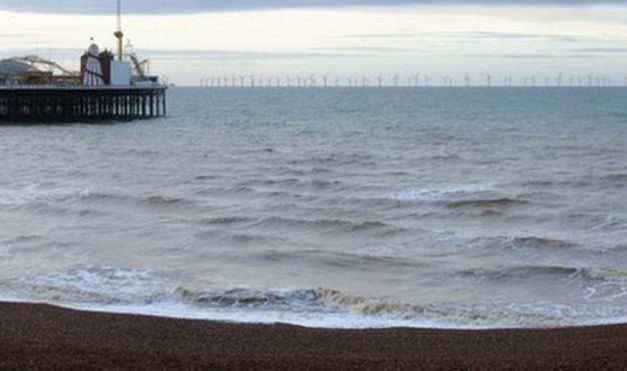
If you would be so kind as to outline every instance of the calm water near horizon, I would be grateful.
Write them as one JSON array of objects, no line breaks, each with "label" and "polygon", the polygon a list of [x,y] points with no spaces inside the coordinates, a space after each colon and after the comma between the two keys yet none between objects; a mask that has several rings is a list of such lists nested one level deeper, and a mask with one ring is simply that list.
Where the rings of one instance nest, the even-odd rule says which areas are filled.
[{"label": "calm water near horizon", "polygon": [[219,89],[177,88],[169,91],[169,116],[155,120],[101,125],[0,126],[0,299],[52,303],[79,308],[249,322],[283,322],[326,327],[543,327],[621,322],[627,320],[627,88],[581,88],[279,89]]}]

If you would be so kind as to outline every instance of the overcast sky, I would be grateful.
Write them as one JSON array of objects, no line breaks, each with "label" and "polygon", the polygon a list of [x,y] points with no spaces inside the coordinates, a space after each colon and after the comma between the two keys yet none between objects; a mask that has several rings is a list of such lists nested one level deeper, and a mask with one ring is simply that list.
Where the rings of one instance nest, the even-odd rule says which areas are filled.
[{"label": "overcast sky", "polygon": [[[201,77],[252,75],[264,78],[291,75],[327,75],[336,77],[383,75],[388,80],[398,73],[402,79],[417,73],[429,75],[434,83],[441,83],[444,75],[450,75],[459,85],[467,74],[477,84],[484,82],[487,74],[493,74],[495,82],[510,74],[521,81],[536,74],[538,80],[555,79],[561,72],[566,80],[572,75],[574,80],[592,74],[611,77],[615,84],[624,83],[627,76],[627,5],[625,1],[557,0],[514,1],[500,0],[264,0],[125,0],[124,30],[142,57],[151,58],[153,71],[181,84],[198,84]],[[102,47],[113,47],[115,0],[0,0],[0,57],[36,53],[59,61],[68,67],[76,68],[78,56],[93,36]]]}]

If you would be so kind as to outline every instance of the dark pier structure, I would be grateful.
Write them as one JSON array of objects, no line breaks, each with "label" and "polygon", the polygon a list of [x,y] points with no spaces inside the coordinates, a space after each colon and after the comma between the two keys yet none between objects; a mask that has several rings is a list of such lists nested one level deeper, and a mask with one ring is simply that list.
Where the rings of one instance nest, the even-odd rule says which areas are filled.
[{"label": "dark pier structure", "polygon": [[158,117],[166,115],[166,87],[160,84],[148,86],[126,86],[122,87],[106,86],[95,87],[79,86],[0,86],[0,123],[77,122],[101,121],[114,120],[129,120]]}]

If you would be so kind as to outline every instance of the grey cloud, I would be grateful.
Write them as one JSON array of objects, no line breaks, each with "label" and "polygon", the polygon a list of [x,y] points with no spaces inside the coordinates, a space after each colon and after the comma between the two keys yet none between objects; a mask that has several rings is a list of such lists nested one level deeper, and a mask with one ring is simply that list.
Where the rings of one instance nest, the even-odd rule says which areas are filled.
[{"label": "grey cloud", "polygon": [[573,52],[582,53],[596,53],[619,54],[627,54],[627,47],[595,47],[593,48],[582,48],[574,49]]},{"label": "grey cloud", "polygon": [[502,54],[470,54],[442,55],[440,56],[455,57],[474,58],[495,59],[493,58],[500,59],[592,59],[605,58],[601,55],[582,53],[566,53],[562,54],[558,53],[553,54],[545,53],[504,53]]},{"label": "grey cloud", "polygon": [[339,47],[328,47],[314,48],[311,50],[322,51],[340,53],[406,53],[415,52],[419,49],[411,48],[398,47],[378,46],[347,46],[343,47],[341,46]]},{"label": "grey cloud", "polygon": [[[124,2],[125,11],[129,13],[154,14],[191,13],[219,11],[306,7],[377,6],[414,5],[470,5],[485,4],[505,6],[512,5],[560,5],[564,6],[606,4],[624,4],[624,0],[527,0],[523,2],[516,0],[211,0],[135,0]],[[26,11],[56,13],[91,13],[112,12],[114,7],[114,1],[90,0],[59,0],[55,1],[45,0],[0,0],[0,9],[15,11]]]},{"label": "grey cloud", "polygon": [[[142,49],[137,52],[143,57],[147,57],[154,60],[170,61],[191,61],[195,60],[212,61],[253,61],[286,60],[321,59],[336,59],[367,58],[375,56],[374,54],[362,53],[317,52],[267,52],[250,50],[244,51],[214,50],[184,50],[162,49]],[[0,56],[6,57],[11,56],[21,56],[35,54],[39,54],[42,50],[29,48],[27,49],[5,49],[0,52]],[[76,55],[76,58],[82,54],[84,50],[77,49],[45,48],[45,53],[57,56],[61,54],[67,57],[69,55]]]}]

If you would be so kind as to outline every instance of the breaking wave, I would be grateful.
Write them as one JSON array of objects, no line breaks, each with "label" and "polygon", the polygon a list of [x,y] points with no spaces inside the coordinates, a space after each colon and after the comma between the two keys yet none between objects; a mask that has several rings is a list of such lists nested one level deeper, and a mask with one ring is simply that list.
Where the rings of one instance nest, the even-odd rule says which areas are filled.
[{"label": "breaking wave", "polygon": [[[126,312],[169,314],[174,317],[254,322],[285,322],[302,325],[313,325],[327,327],[386,327],[390,326],[476,328],[515,327],[545,327],[608,323],[627,319],[627,309],[621,306],[604,306],[584,305],[572,306],[543,303],[483,302],[473,303],[432,303],[412,304],[384,298],[368,297],[327,288],[274,290],[270,289],[239,288],[198,290],[182,287],[170,288],[166,282],[148,271],[92,266],[62,274],[50,275],[29,280],[0,282],[3,293],[13,293],[12,299],[45,302],[73,307]],[[544,274],[574,277],[578,275],[601,283],[627,283],[627,272],[604,269],[580,269],[564,267],[527,266],[510,269],[509,274]]]}]

